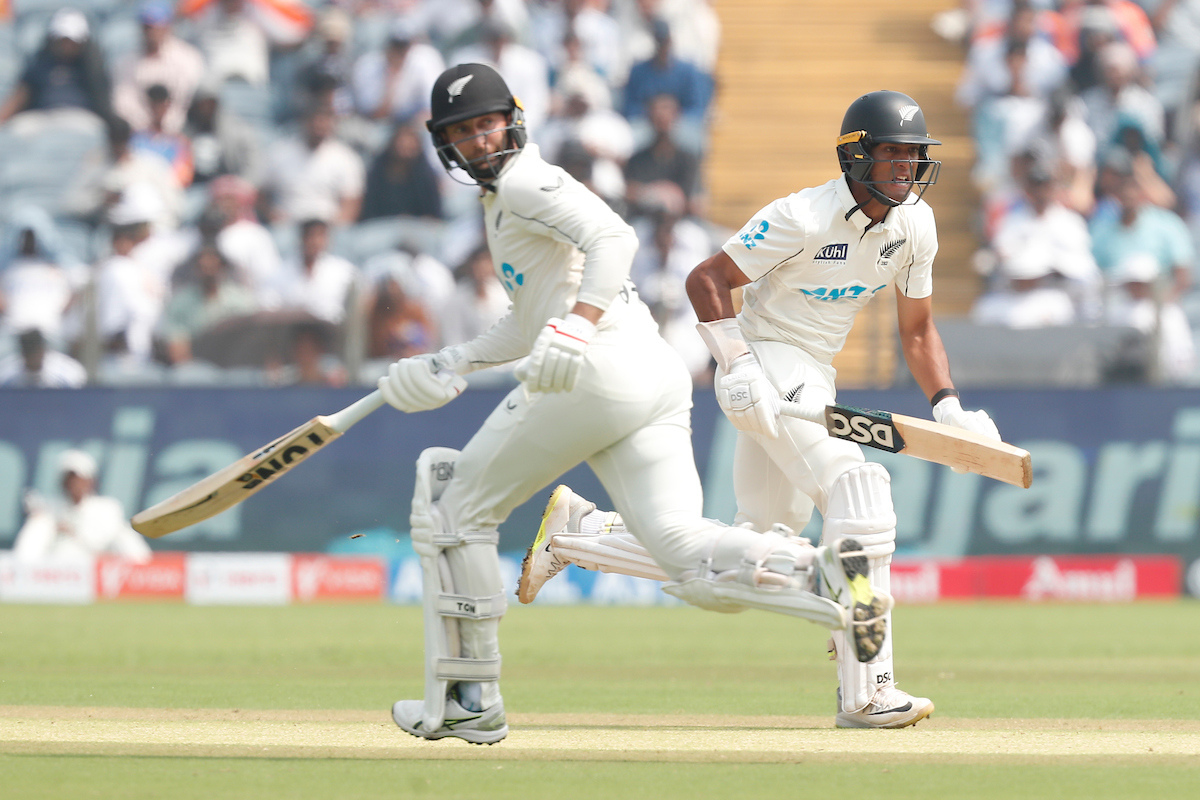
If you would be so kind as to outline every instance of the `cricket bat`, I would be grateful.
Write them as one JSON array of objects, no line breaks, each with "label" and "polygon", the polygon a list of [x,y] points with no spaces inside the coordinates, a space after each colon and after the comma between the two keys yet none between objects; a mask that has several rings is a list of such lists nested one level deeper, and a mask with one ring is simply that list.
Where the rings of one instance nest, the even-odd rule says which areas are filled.
[{"label": "cricket bat", "polygon": [[267,486],[342,435],[351,427],[384,404],[382,394],[377,390],[333,415],[321,415],[170,497],[136,514],[131,520],[132,528],[148,537],[157,538],[209,518],[241,502]]},{"label": "cricket bat", "polygon": [[832,436],[884,451],[903,454],[974,473],[1027,489],[1032,483],[1031,455],[1027,450],[968,431],[929,420],[883,411],[863,409],[839,404],[825,406],[823,419],[805,411],[800,404],[782,400],[780,414],[805,419],[823,425]]}]

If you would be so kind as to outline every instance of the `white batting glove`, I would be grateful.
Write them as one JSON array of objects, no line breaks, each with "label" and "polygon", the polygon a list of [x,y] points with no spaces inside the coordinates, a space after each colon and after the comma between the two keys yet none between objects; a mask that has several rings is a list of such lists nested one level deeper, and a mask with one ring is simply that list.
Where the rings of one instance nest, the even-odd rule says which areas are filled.
[{"label": "white batting glove", "polygon": [[718,402],[722,410],[738,430],[761,434],[771,438],[777,437],[780,399],[777,391],[767,378],[755,356],[750,352],[736,358],[730,363],[728,373],[720,378],[715,387]]},{"label": "white batting glove", "polygon": [[529,355],[515,372],[516,377],[524,383],[531,392],[552,392],[573,391],[583,364],[585,351],[596,330],[596,325],[578,314],[568,314],[566,319],[551,318],[537,337]]},{"label": "white batting glove", "polygon": [[[987,413],[983,410],[967,411],[962,408],[959,399],[953,396],[948,396],[937,403],[933,408],[933,414],[935,421],[975,433],[997,441],[1001,440],[997,426]],[[966,469],[954,467],[953,471],[960,474],[967,472]]]},{"label": "white batting glove", "polygon": [[435,372],[436,357],[432,353],[419,356],[402,359],[388,366],[388,375],[380,378],[376,384],[387,403],[404,412],[411,413],[438,408],[456,398],[467,386],[466,380],[448,368]]}]

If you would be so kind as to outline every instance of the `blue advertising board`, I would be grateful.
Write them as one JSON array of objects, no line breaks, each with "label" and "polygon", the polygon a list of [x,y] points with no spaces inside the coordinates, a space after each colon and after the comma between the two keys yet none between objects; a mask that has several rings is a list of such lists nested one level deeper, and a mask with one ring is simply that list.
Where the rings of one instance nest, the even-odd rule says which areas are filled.
[{"label": "blue advertising board", "polygon": [[[971,390],[963,402],[990,410],[1007,440],[1032,451],[1034,486],[1024,490],[904,456],[867,450],[892,473],[900,553],[927,556],[1048,553],[1176,553],[1189,561],[1200,558],[1200,392],[1133,388],[1097,390]],[[79,390],[1,390],[0,400],[0,548],[10,546],[23,518],[25,492],[56,493],[57,455],[70,446],[92,451],[101,466],[99,491],[118,498],[131,513],[164,498],[319,414],[332,413],[360,397],[364,389],[90,388]],[[505,394],[503,389],[473,389],[443,409],[409,416],[385,407],[285,477],[230,511],[153,542],[161,550],[343,552],[394,545],[404,550],[415,458],[427,446],[461,447]],[[731,484],[734,431],[718,410],[709,389],[696,391],[693,424],[697,464],[705,484],[707,515],[729,521],[735,510]],[[841,392],[840,402],[928,417],[928,406],[916,390]],[[502,528],[501,550],[523,550],[536,529],[549,487],[516,511]],[[563,478],[581,493],[604,505],[608,498],[588,468],[578,467]]]}]

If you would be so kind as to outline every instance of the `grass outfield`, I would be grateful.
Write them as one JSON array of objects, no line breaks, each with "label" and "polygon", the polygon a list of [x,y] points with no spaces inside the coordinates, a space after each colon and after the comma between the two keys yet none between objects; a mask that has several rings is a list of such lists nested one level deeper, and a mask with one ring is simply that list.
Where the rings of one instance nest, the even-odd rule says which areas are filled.
[{"label": "grass outfield", "polygon": [[494,747],[417,740],[396,730],[387,712],[394,699],[422,695],[421,610],[372,604],[237,608],[152,604],[105,604],[82,607],[0,605],[0,779],[4,798],[192,797],[684,798],[828,795],[840,789],[890,798],[1110,798],[1200,796],[1200,604],[1185,602],[1114,605],[977,603],[903,607],[897,616],[899,686],[936,700],[934,718],[902,731],[840,731],[833,727],[835,668],[824,658],[825,633],[810,623],[758,612],[724,616],[686,608],[511,607],[502,627],[505,698],[512,732]]}]

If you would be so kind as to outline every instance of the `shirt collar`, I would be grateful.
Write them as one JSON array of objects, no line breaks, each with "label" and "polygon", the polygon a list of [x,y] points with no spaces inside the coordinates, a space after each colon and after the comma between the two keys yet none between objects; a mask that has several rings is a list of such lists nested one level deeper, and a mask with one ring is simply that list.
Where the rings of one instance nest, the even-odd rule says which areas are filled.
[{"label": "shirt collar", "polygon": [[[858,205],[851,192],[849,185],[849,178],[844,174],[837,182],[836,191],[843,208],[843,216],[860,230],[865,230],[872,224],[872,220],[859,208],[847,217],[844,216]],[[874,225],[874,230],[889,230],[896,224],[897,216],[891,213],[891,208],[889,212],[880,223]],[[902,202],[901,206],[914,205],[919,199],[914,193],[910,192],[909,196]]]}]

